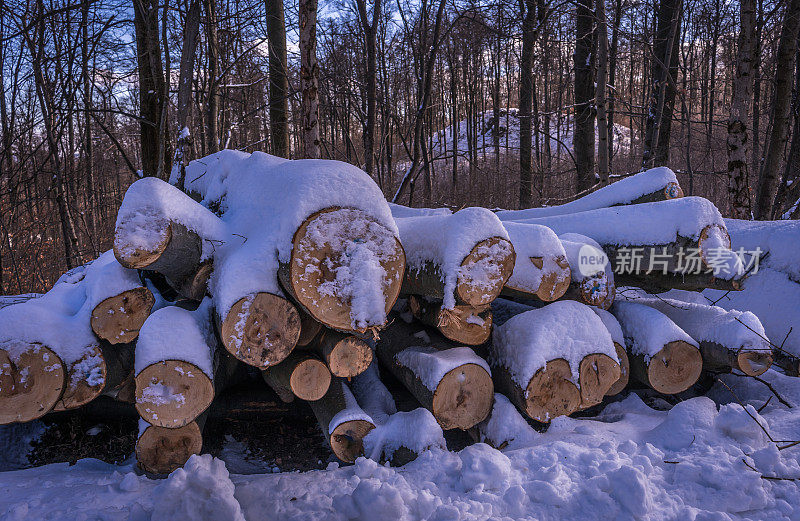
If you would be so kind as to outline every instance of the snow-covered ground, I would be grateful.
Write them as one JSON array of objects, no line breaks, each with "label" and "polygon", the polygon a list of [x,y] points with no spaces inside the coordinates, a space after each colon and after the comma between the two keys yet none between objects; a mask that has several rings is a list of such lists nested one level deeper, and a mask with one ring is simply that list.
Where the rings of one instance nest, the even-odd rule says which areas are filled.
[{"label": "snow-covered ground", "polygon": [[[0,520],[143,520],[413,519],[436,520],[479,519],[650,519],[657,520],[800,519],[800,446],[779,449],[800,436],[800,381],[770,370],[763,376],[792,407],[783,406],[765,385],[752,379],[728,375],[705,396],[687,400],[666,411],[649,408],[635,393],[607,406],[598,417],[587,419],[561,417],[554,420],[549,430],[513,450],[499,451],[480,443],[456,453],[433,449],[401,468],[389,468],[363,457],[351,466],[329,465],[327,470],[298,473],[236,474],[254,469],[241,464],[241,454],[234,449],[222,451],[230,467],[208,455],[196,456],[167,479],[158,481],[134,474],[134,461],[117,466],[86,458],[75,465],[57,464],[0,473]],[[38,428],[34,425],[2,428],[2,465],[9,470],[23,465],[24,448]]]}]

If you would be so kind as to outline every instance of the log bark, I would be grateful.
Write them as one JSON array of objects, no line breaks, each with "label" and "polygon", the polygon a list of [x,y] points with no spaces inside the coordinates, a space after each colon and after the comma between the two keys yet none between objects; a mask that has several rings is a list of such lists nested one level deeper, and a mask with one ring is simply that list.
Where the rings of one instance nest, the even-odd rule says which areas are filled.
[{"label": "log bark", "polygon": [[[308,217],[294,233],[292,255],[288,263],[280,263],[278,278],[284,290],[301,308],[313,318],[327,327],[344,332],[376,332],[384,324],[371,324],[366,326],[354,324],[352,299],[321,290],[323,284],[333,282],[336,278],[337,271],[353,259],[342,250],[352,243],[361,244],[379,241],[389,231],[367,214],[354,210],[332,207],[317,212]],[[382,288],[385,312],[390,311],[399,294],[405,268],[405,255],[399,240],[395,239],[394,248],[388,252],[381,252],[380,264],[384,271]],[[362,219],[364,226],[349,226],[345,228],[350,236],[337,237],[336,245],[327,240],[323,246],[317,246],[318,238],[312,231],[315,227],[325,227],[327,222],[335,217],[326,214],[343,210],[355,212],[350,217],[354,219]]]},{"label": "log bark", "polygon": [[[490,411],[493,399],[494,388],[490,374],[482,367],[476,363],[461,363],[444,374],[434,389],[428,388],[422,381],[421,375],[398,361],[397,355],[409,348],[418,346],[423,343],[421,339],[414,336],[418,328],[397,319],[376,344],[376,353],[381,364],[393,374],[410,391],[422,406],[430,410],[443,429],[469,429],[487,417]],[[430,331],[431,343],[426,345],[437,351],[443,351],[451,347],[442,337]]]},{"label": "log bark", "polygon": [[492,367],[493,377],[497,390],[506,396],[521,411],[530,418],[548,424],[554,417],[571,414],[579,409],[581,404],[581,395],[577,386],[571,381],[572,373],[568,362],[561,358],[548,361],[545,367],[538,370],[524,388],[515,381],[508,369],[498,364]]},{"label": "log bark", "polygon": [[472,346],[477,346],[486,342],[490,338],[492,327],[492,315],[491,308],[487,306],[476,307],[456,305],[452,310],[442,308],[441,302],[430,302],[423,298],[411,295],[408,301],[410,309],[415,318],[424,324],[437,329],[446,338],[460,344]]},{"label": "log bark", "polygon": [[369,345],[360,338],[333,330],[326,329],[308,346],[321,357],[334,376],[348,379],[364,372],[373,360],[373,352]]},{"label": "log bark", "polygon": [[286,358],[295,346],[300,335],[301,321],[297,310],[293,304],[283,297],[263,292],[240,299],[233,305],[224,318],[215,313],[222,342],[226,350],[236,358],[247,364],[262,368],[279,363]]},{"label": "log bark", "polygon": [[[316,401],[308,402],[335,456],[344,462],[351,463],[358,457],[364,455],[363,439],[375,426],[370,417],[359,408],[352,394],[343,381],[335,380],[321,399]],[[341,420],[334,421],[339,413]]]},{"label": "log bark", "polygon": [[320,400],[328,390],[331,382],[331,373],[325,363],[308,353],[299,353],[295,351],[279,364],[262,371],[263,379],[276,393],[286,403],[292,402],[295,396],[306,401]]},{"label": "log bark", "polygon": [[792,354],[780,349],[773,349],[773,361],[774,365],[782,369],[786,375],[796,377],[800,376],[800,358]]},{"label": "log bark", "polygon": [[6,345],[0,352],[0,425],[18,422],[27,422],[42,417],[54,407],[66,386],[66,369],[60,358],[50,349],[40,344],[23,344],[19,345]]},{"label": "log bark", "polygon": [[52,411],[60,411],[69,410],[84,406],[102,394],[113,394],[120,390],[121,386],[132,377],[135,345],[132,343],[114,346],[103,344],[97,346],[67,368],[66,385],[61,396],[54,406]]},{"label": "log bark", "polygon": [[303,311],[298,309],[298,311],[300,318],[300,334],[297,341],[297,347],[304,347],[309,345],[320,333],[323,329],[325,327],[308,314]]},{"label": "log bark", "polygon": [[137,338],[141,327],[149,315],[155,302],[155,298],[150,290],[145,287],[141,287],[119,293],[102,301],[93,309],[91,316],[91,328],[97,337],[112,344],[120,344],[132,342]]},{"label": "log bark", "polygon": [[160,476],[166,475],[183,466],[190,457],[195,454],[200,454],[202,447],[202,432],[205,422],[205,417],[191,422],[179,428],[170,429],[151,425],[146,426],[137,439],[135,451],[138,466],[145,472]]}]

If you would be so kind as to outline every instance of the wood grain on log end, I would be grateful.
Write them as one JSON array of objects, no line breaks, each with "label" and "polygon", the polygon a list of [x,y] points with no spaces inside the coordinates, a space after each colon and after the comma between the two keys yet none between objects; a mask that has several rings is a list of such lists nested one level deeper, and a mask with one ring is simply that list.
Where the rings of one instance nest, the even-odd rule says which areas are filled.
[{"label": "wood grain on log end", "polygon": [[621,372],[619,364],[606,354],[600,353],[594,353],[586,356],[581,360],[579,368],[579,377],[581,400],[581,408],[587,408],[600,403],[611,387],[619,380]]},{"label": "wood grain on log end", "polygon": [[609,389],[606,394],[608,396],[612,396],[618,394],[623,391],[629,382],[630,372],[630,361],[627,353],[623,346],[615,342],[614,341],[615,350],[620,362],[620,377]]},{"label": "wood grain on log end", "polygon": [[476,244],[462,262],[460,267],[456,289],[456,296],[459,301],[471,306],[479,306],[488,305],[499,296],[505,284],[512,274],[515,261],[515,254],[512,244],[507,240],[500,237],[491,237]]},{"label": "wood grain on log end", "polygon": [[759,376],[769,369],[773,362],[773,358],[771,353],[767,351],[741,351],[736,357],[738,369],[748,376]]},{"label": "wood grain on log end", "polygon": [[524,412],[531,418],[541,422],[548,423],[555,417],[570,414],[579,409],[581,402],[581,396],[578,388],[571,380],[572,374],[568,361],[560,358],[548,361],[545,367],[538,370],[530,380],[524,394],[525,402]]},{"label": "wood grain on log end", "polygon": [[161,239],[157,245],[149,249],[136,248],[131,246],[128,238],[118,228],[115,232],[115,237],[113,249],[116,258],[122,266],[131,269],[146,269],[157,261],[167,248],[172,239],[172,227],[170,223],[167,219],[156,217],[155,214],[148,224],[152,227],[149,231],[150,235],[158,235]]},{"label": "wood grain on log end", "polygon": [[674,341],[668,343],[657,353],[651,357],[647,369],[648,384],[655,390],[664,394],[673,394],[684,391],[697,382],[702,370],[702,359],[699,349],[683,341]]},{"label": "wood grain on log end", "polygon": [[298,363],[294,368],[290,375],[289,382],[292,393],[299,398],[308,401],[313,401],[322,398],[328,390],[331,380],[331,373],[325,363],[320,360],[313,358],[306,358]]},{"label": "wood grain on log end", "polygon": [[220,329],[221,340],[229,353],[243,362],[256,367],[265,368],[279,363],[287,357],[296,344],[300,334],[301,322],[298,312],[294,305],[285,298],[265,292],[261,292],[241,299],[233,305],[222,322]]},{"label": "wood grain on log end", "polygon": [[345,462],[350,463],[354,462],[358,457],[364,454],[363,443],[364,438],[375,426],[370,422],[363,420],[351,420],[340,423],[330,435],[329,442],[336,457]]},{"label": "wood grain on log end", "polygon": [[455,428],[465,430],[470,428],[482,421],[490,414],[493,402],[494,392],[494,387],[490,374],[482,367],[476,364],[469,363],[458,367],[446,373],[437,386],[433,396],[432,407],[433,414],[444,430]]},{"label": "wood grain on log end", "polygon": [[53,407],[53,411],[63,411],[77,408],[90,402],[102,393],[105,387],[107,376],[107,368],[103,352],[99,346],[95,346],[67,368],[66,386],[60,398]]},{"label": "wood grain on log end", "polygon": [[168,428],[176,428],[185,426],[194,420],[210,406],[215,394],[211,378],[195,365],[184,361],[176,360],[166,360],[149,365],[136,375],[135,382],[136,409],[141,417],[151,425]]},{"label": "wood grain on log end", "polygon": [[202,433],[196,422],[192,421],[183,427],[171,429],[151,425],[147,427],[137,441],[135,450],[138,466],[146,472],[157,474],[168,474],[184,465],[190,456],[201,453],[202,446]]},{"label": "wood grain on log end", "polygon": [[137,338],[141,327],[149,315],[156,300],[149,289],[141,287],[125,291],[117,295],[107,298],[99,303],[93,310],[91,316],[91,328],[97,337],[112,344],[129,343]]},{"label": "wood grain on log end", "polygon": [[[63,392],[66,384],[66,370],[62,361],[52,350],[39,344],[28,344],[23,346],[8,346],[9,350],[0,349],[0,371],[2,375],[0,382],[0,424],[7,424],[17,422],[27,422],[42,417],[53,408]],[[18,357],[9,356],[9,352],[21,352]]]},{"label": "wood grain on log end", "polygon": [[554,301],[563,296],[569,287],[571,280],[571,269],[565,255],[559,255],[555,261],[560,270],[552,271],[544,275],[536,294],[539,299],[545,302],[549,302]]},{"label": "wood grain on log end", "polygon": [[335,332],[331,331],[324,334],[321,340],[322,352],[331,373],[336,376],[344,378],[351,378],[364,372],[373,360],[373,353],[368,344],[363,340],[351,335],[343,335],[343,338],[336,338]]}]

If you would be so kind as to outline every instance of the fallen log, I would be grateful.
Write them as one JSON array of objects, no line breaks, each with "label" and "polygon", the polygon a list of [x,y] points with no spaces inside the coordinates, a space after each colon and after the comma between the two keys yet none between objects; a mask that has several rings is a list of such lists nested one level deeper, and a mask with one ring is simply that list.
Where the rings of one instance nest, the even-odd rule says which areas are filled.
[{"label": "fallen log", "polygon": [[373,352],[369,345],[363,340],[355,336],[328,329],[324,329],[308,347],[322,358],[330,371],[335,376],[349,379],[363,372],[369,366],[373,359]]},{"label": "fallen log", "polygon": [[592,308],[593,311],[598,315],[611,336],[619,362],[620,368],[620,377],[609,389],[606,393],[606,396],[612,396],[618,394],[623,391],[629,382],[630,370],[630,361],[625,346],[624,334],[618,320],[609,312],[602,309]]},{"label": "fallen log", "polygon": [[571,267],[571,280],[563,298],[574,300],[606,310],[613,304],[616,294],[616,288],[614,276],[609,260],[597,242],[588,237],[573,233],[569,233],[559,236],[566,253],[567,259]]},{"label": "fallen log", "polygon": [[135,352],[136,409],[147,423],[160,427],[171,428],[183,427],[193,421],[210,406],[215,394],[214,385],[214,372],[218,359],[215,355],[216,343],[210,328],[210,301],[206,300],[196,311],[191,312],[176,306],[164,308],[152,314],[143,325]]},{"label": "fallen log", "polygon": [[332,382],[324,396],[319,400],[308,402],[335,456],[344,462],[351,463],[358,457],[364,454],[363,440],[375,426],[373,421],[359,406],[347,385],[343,380],[337,379]]},{"label": "fallen log", "polygon": [[467,208],[450,215],[425,216],[397,219],[400,238],[406,253],[408,265],[402,287],[402,293],[409,295],[418,295],[443,301],[443,308],[452,309],[457,304],[475,307],[487,305],[499,295],[513,271],[515,254],[507,233],[495,215],[483,208]]},{"label": "fallen log", "polygon": [[451,309],[444,309],[441,302],[431,302],[423,297],[412,295],[408,299],[409,308],[413,315],[422,323],[437,329],[447,338],[457,343],[472,346],[480,345],[486,342],[491,334],[492,326],[492,313],[489,306],[476,307],[456,305]]},{"label": "fallen log", "polygon": [[[600,319],[586,306],[572,301],[559,301],[537,309],[533,309],[514,316],[495,329],[492,347],[493,374],[498,390],[504,394],[526,415],[535,420],[547,423],[557,416],[569,414],[581,408],[597,403],[619,377],[619,366],[611,337]],[[581,368],[582,361],[587,357],[592,361],[603,360],[595,369],[590,361]],[[604,358],[589,355],[604,355],[613,363],[606,363]],[[578,381],[581,385],[580,391],[576,385]]]},{"label": "fallen log", "polygon": [[325,394],[331,382],[331,372],[324,362],[308,353],[300,353],[295,351],[279,364],[262,371],[263,379],[285,403],[290,403],[296,397],[308,401],[320,400]]},{"label": "fallen log", "polygon": [[705,283],[717,288],[738,289],[745,272],[738,256],[730,250],[730,239],[721,216],[712,203],[699,197],[687,197],[660,202],[598,209],[580,213],[533,219],[522,221],[548,226],[558,234],[576,233],[590,237],[600,244],[610,260],[615,275],[620,279],[625,276],[651,280],[654,285],[683,284],[684,276],[694,284]]},{"label": "fallen log", "polygon": [[697,342],[661,312],[645,305],[631,302],[616,302],[612,308],[612,312],[621,325],[629,354],[631,375],[642,383],[663,394],[674,394],[684,391],[696,383],[700,376],[703,362]]},{"label": "fallen log", "polygon": [[65,378],[66,370],[62,361],[51,349],[40,344],[17,341],[8,341],[0,344],[0,353],[0,424],[30,421],[42,417],[53,408],[65,388],[66,382]]},{"label": "fallen log", "polygon": [[201,417],[179,428],[166,428],[149,424],[143,419],[139,419],[139,433],[135,448],[135,453],[138,467],[145,472],[159,476],[168,475],[173,471],[183,466],[192,455],[201,453],[202,447],[202,433],[205,422],[205,414]]},{"label": "fallen log", "polygon": [[505,284],[501,294],[508,297],[540,300],[546,302],[557,300],[567,291],[571,280],[570,266],[563,245],[554,232],[545,226],[518,223],[507,221],[503,223],[515,250],[515,261],[512,274]]},{"label": "fallen log", "polygon": [[212,257],[214,242],[227,240],[228,235],[223,224],[218,217],[175,187],[156,178],[143,178],[132,184],[127,190],[117,216],[114,239],[114,253],[118,261],[126,268],[154,271],[164,275],[172,287],[187,297],[197,299],[205,294],[205,283],[211,268],[203,263]]},{"label": "fallen log", "polygon": [[420,328],[396,319],[376,344],[376,353],[381,364],[395,376],[426,409],[430,410],[443,429],[469,429],[484,419],[490,412],[494,389],[489,366],[468,347],[452,347],[439,335],[432,331],[429,336],[430,344],[415,335]]},{"label": "fallen log", "polygon": [[88,351],[78,360],[67,366],[66,383],[63,393],[53,408],[53,411],[64,411],[81,407],[90,402],[102,394],[115,394],[131,378],[133,370],[134,353],[135,345],[132,343],[113,346],[106,344],[101,344]]},{"label": "fallen log", "polygon": [[518,210],[505,210],[497,212],[498,217],[504,221],[548,217],[583,212],[596,209],[612,207],[620,205],[632,205],[681,198],[684,194],[673,171],[665,167],[657,167],[619,180],[586,195],[574,201],[561,205]]},{"label": "fallen log", "polygon": [[800,357],[780,349],[773,349],[773,364],[783,370],[786,375],[796,377],[800,376]]},{"label": "fallen log", "polygon": [[703,360],[703,368],[708,371],[725,372],[736,369],[749,376],[759,376],[767,370],[772,363],[772,353],[765,331],[758,318],[752,312],[727,311],[717,306],[689,303],[668,299],[631,297],[630,301],[650,306],[664,314],[691,337],[698,342]]},{"label": "fallen log", "polygon": [[491,415],[477,426],[479,441],[487,444],[498,450],[509,449],[531,446],[535,441],[538,434],[514,406],[505,395],[496,392]]},{"label": "fallen log", "polygon": [[222,343],[227,351],[233,356],[246,364],[261,368],[265,368],[279,363],[286,358],[295,346],[300,335],[301,323],[297,308],[288,300],[280,295],[264,292],[259,292],[239,299],[221,316],[219,307],[215,314]]}]

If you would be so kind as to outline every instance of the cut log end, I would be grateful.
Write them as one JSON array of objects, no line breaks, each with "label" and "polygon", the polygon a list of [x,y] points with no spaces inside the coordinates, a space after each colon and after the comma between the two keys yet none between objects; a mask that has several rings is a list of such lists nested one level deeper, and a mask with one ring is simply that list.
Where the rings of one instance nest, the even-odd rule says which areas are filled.
[{"label": "cut log end", "polygon": [[606,354],[599,353],[595,353],[586,356],[581,360],[579,368],[579,377],[581,400],[581,408],[587,408],[599,404],[612,386],[619,380],[621,373],[619,364]]},{"label": "cut log end", "polygon": [[623,346],[615,342],[614,344],[617,355],[620,362],[620,377],[609,389],[606,394],[608,396],[612,396],[618,394],[623,391],[629,382],[630,372],[630,361],[626,351]]},{"label": "cut log end", "polygon": [[190,456],[201,453],[202,446],[202,433],[196,422],[192,421],[183,427],[171,429],[151,425],[147,427],[137,441],[135,450],[138,466],[146,472],[157,474],[168,474],[185,464]]},{"label": "cut log end", "polygon": [[663,192],[664,199],[667,200],[676,199],[684,197],[684,193],[682,189],[678,183],[674,182],[670,182],[664,187]]},{"label": "cut log end", "polygon": [[674,341],[667,344],[657,353],[651,357],[647,370],[648,383],[655,390],[664,394],[674,394],[684,391],[697,382],[702,370],[702,359],[699,349],[683,341]]},{"label": "cut log end", "polygon": [[[405,270],[405,255],[399,240],[384,226],[362,211],[350,208],[328,208],[312,215],[298,228],[293,238],[292,256],[288,266],[282,264],[279,273],[281,283],[298,303],[315,319],[327,327],[346,332],[371,330],[385,326],[385,316],[391,309],[399,295]],[[373,323],[375,317],[360,316],[354,306],[373,305],[377,303],[353,302],[349,293],[338,286],[344,281],[338,280],[345,271],[353,277],[377,279],[368,281],[381,288],[384,315],[381,323]],[[380,266],[382,273],[375,269],[375,259]]]},{"label": "cut log end", "polygon": [[154,215],[148,221],[148,235],[159,237],[159,242],[150,248],[141,248],[131,247],[128,236],[122,231],[128,228],[124,223],[116,230],[113,248],[115,256],[121,265],[130,269],[145,269],[156,262],[166,250],[172,239],[172,227],[168,219]]},{"label": "cut log end", "polygon": [[371,423],[365,420],[351,420],[340,423],[330,434],[329,442],[335,456],[344,462],[351,463],[364,454],[363,443],[364,438],[375,426]]},{"label": "cut log end", "polygon": [[555,301],[566,293],[571,281],[571,269],[565,256],[561,255],[554,259],[559,269],[548,273],[543,276],[539,287],[535,295],[542,301],[547,302]]},{"label": "cut log end", "polygon": [[331,382],[331,373],[325,363],[315,358],[306,358],[298,363],[294,368],[290,375],[289,382],[292,393],[299,398],[308,401],[312,401],[321,399],[327,391]]},{"label": "cut log end", "polygon": [[469,363],[456,368],[445,374],[434,392],[432,404],[432,413],[444,430],[455,428],[465,430],[470,428],[482,421],[490,414],[494,395],[494,386],[490,375],[484,368],[476,364]]},{"label": "cut log end", "polygon": [[[39,344],[31,344],[23,346],[7,346],[8,350],[0,349],[0,420],[0,424],[31,421],[41,417],[53,408],[64,390],[66,383],[66,370],[62,361],[52,350]],[[9,353],[20,353],[13,356]]]},{"label": "cut log end", "polygon": [[607,311],[614,302],[616,291],[615,285],[609,280],[603,271],[591,277],[586,277],[579,282],[580,298],[585,304],[598,307]]},{"label": "cut log end", "polygon": [[492,237],[476,244],[462,262],[460,267],[456,292],[458,300],[470,306],[484,306],[489,304],[499,296],[506,282],[512,274],[515,261],[515,253],[513,247],[509,241],[500,237]]},{"label": "cut log end", "polygon": [[581,397],[579,389],[570,379],[572,375],[569,363],[563,359],[556,359],[547,362],[546,366],[536,372],[529,382],[525,392],[525,412],[531,418],[540,422],[549,423],[554,417],[571,414],[581,406]]},{"label": "cut log end", "polygon": [[155,302],[155,298],[149,289],[142,287],[138,287],[121,293],[103,300],[93,309],[91,317],[91,328],[97,337],[112,344],[117,344],[131,342],[137,338],[141,327],[149,315]]},{"label": "cut log end", "polygon": [[364,372],[373,360],[373,352],[366,342],[354,336],[348,336],[335,343],[327,354],[326,359],[330,372],[339,377],[346,378],[350,378],[358,375]]},{"label": "cut log end", "polygon": [[193,364],[177,360],[165,360],[148,366],[136,375],[135,382],[136,409],[144,420],[155,426],[169,428],[183,427],[194,420],[209,407],[214,397],[214,388],[211,378]]},{"label": "cut log end", "polygon": [[286,298],[263,292],[240,299],[229,310],[220,327],[222,342],[229,353],[243,362],[256,367],[265,368],[278,363],[285,359],[296,345],[301,329],[301,321],[297,309]]},{"label": "cut log end", "polygon": [[78,408],[88,403],[101,394],[104,390],[107,377],[107,366],[100,346],[96,346],[68,367],[66,379],[66,386],[62,395],[53,408],[54,411],[63,411]]},{"label": "cut log end", "polygon": [[771,353],[766,351],[742,351],[737,356],[736,361],[737,359],[738,368],[745,374],[749,376],[759,376],[768,370],[774,361]]}]

